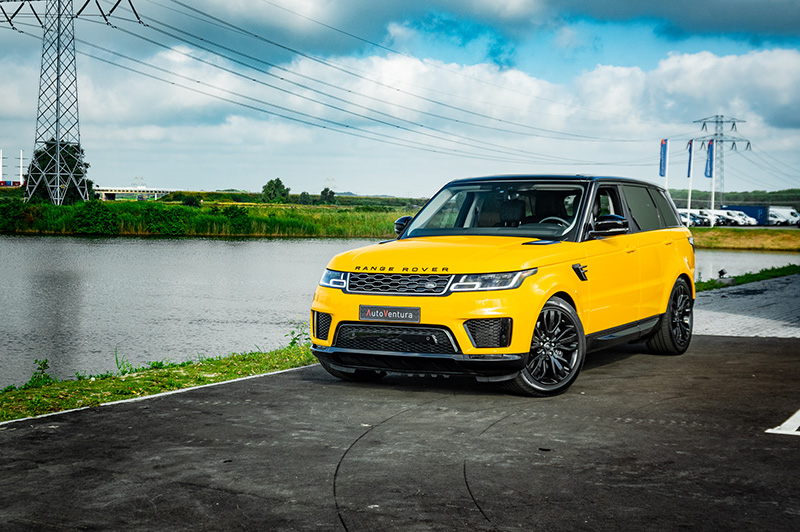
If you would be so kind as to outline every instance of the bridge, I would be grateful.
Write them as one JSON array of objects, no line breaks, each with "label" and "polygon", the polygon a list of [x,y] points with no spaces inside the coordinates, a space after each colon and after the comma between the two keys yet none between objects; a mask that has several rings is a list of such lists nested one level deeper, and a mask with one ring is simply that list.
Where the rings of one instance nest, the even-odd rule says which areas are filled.
[{"label": "bridge", "polygon": [[100,199],[104,201],[111,201],[115,200],[118,194],[134,194],[138,196],[148,197],[152,196],[154,200],[169,193],[178,191],[178,189],[151,188],[138,186],[128,187],[99,187],[95,186],[93,189],[95,194],[99,195]]}]

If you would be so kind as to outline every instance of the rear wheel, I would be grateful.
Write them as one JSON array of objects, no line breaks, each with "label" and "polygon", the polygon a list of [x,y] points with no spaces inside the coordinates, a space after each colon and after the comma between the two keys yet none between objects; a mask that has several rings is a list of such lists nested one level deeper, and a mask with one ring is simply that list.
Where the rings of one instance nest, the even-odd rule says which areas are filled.
[{"label": "rear wheel", "polygon": [[528,361],[525,368],[513,379],[505,384],[514,393],[531,396],[549,396],[564,392],[576,379],[584,363],[586,348],[586,344],[582,325],[576,312],[567,302],[558,297],[552,297],[544,306],[537,320],[534,331]]},{"label": "rear wheel", "polygon": [[372,382],[380,379],[385,376],[385,372],[368,370],[362,370],[358,369],[353,372],[349,372],[336,369],[332,367],[327,363],[320,360],[321,366],[330,374],[342,380],[353,382]]},{"label": "rear wheel", "polygon": [[693,325],[693,304],[692,293],[688,284],[683,278],[679,278],[673,287],[666,311],[655,333],[647,342],[648,349],[656,353],[670,355],[681,355],[687,350],[691,340]]}]

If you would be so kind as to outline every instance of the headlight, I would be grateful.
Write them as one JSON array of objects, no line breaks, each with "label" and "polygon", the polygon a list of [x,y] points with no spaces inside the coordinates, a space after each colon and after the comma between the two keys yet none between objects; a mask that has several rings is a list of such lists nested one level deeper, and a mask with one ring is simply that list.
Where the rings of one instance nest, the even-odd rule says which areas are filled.
[{"label": "headlight", "polygon": [[327,287],[342,289],[346,287],[347,283],[347,273],[343,272],[328,270],[326,269],[319,282],[319,285]]},{"label": "headlight", "polygon": [[514,289],[519,287],[524,279],[537,272],[537,268],[528,270],[513,272],[497,273],[457,275],[455,280],[451,287],[451,291],[473,291],[496,290]]}]

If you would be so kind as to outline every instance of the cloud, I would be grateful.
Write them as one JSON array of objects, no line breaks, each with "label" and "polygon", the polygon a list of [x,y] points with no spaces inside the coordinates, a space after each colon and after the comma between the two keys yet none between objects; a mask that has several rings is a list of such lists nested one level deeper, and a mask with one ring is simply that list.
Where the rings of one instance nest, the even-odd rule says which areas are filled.
[{"label": "cloud", "polygon": [[713,110],[729,108],[725,113],[762,117],[767,125],[780,129],[800,127],[800,93],[793,89],[800,85],[800,50],[775,49],[764,51],[756,51],[738,56],[717,56],[709,52],[693,54],[674,54],[661,62],[657,70],[650,74],[653,99],[660,102],[671,102],[674,109],[696,109],[703,108]]},{"label": "cloud", "polygon": [[[758,41],[800,37],[800,4],[795,0],[706,0],[699,3],[694,0],[672,0],[668,2],[654,2],[650,0],[629,0],[622,2],[600,2],[596,0],[407,0],[401,3],[366,0],[330,0],[323,2],[276,0],[242,0],[220,4],[211,0],[201,0],[194,3],[202,10],[234,16],[243,21],[268,27],[279,36],[289,31],[297,38],[308,38],[307,44],[315,44],[321,52],[327,41],[330,53],[342,53],[347,41],[331,32],[325,33],[325,40],[319,40],[320,28],[313,20],[344,28],[350,32],[378,41],[392,23],[403,24],[422,19],[436,13],[447,13],[463,21],[481,21],[506,38],[523,39],[532,31],[545,27],[561,26],[569,19],[591,19],[603,22],[625,22],[637,20],[651,20],[663,34],[675,38],[693,34],[722,35]],[[350,46],[358,46],[357,42],[350,41]],[[303,16],[292,15],[293,11]]]},{"label": "cloud", "polygon": [[[584,172],[649,175],[637,165],[648,164],[658,139],[700,128],[693,120],[718,113],[748,120],[740,134],[771,147],[784,146],[795,162],[800,113],[800,52],[793,46],[713,48],[714,40],[702,41],[710,48],[673,47],[647,30],[635,34],[646,42],[610,43],[609,33],[579,31],[599,27],[574,19],[607,21],[652,20],[675,35],[683,31],[713,31],[716,23],[676,8],[689,6],[682,0],[666,6],[640,2],[582,2],[575,0],[410,0],[406,2],[243,0],[222,3],[186,0],[187,4],[260,35],[259,39],[235,33],[220,22],[204,22],[145,2],[136,6],[151,28],[128,24],[115,29],[85,21],[78,24],[79,39],[103,45],[163,69],[159,72],[79,42],[78,49],[165,79],[166,83],[78,55],[82,137],[94,177],[104,184],[127,184],[137,173],[162,186],[259,189],[268,179],[280,176],[294,190],[321,191],[328,176],[336,179],[338,187],[359,193],[430,194],[446,179],[468,175],[509,172]],[[33,140],[40,44],[10,32],[0,32],[0,66],[7,75],[0,77],[0,146],[11,152]],[[771,13],[758,20],[730,19],[730,29],[752,36],[785,35]],[[398,55],[302,17],[310,17],[357,36],[410,54]],[[647,61],[634,54],[620,58],[620,48],[650,46]],[[754,18],[757,2],[741,1],[736,6]],[[791,4],[766,1],[791,20]],[[162,42],[165,49],[124,33],[123,29]],[[216,43],[243,53],[222,52],[228,59],[198,47],[220,50]],[[522,54],[532,50],[538,54],[525,68]],[[166,28],[196,45],[157,32]],[[563,61],[570,53],[581,61],[577,66]],[[273,113],[295,116],[296,121],[277,118]],[[702,5],[717,8],[720,0],[711,0]],[[186,51],[206,62],[188,60]],[[412,142],[422,150],[401,147]],[[299,12],[299,17],[272,4]],[[604,142],[611,137],[630,142]],[[458,150],[466,156],[446,155]]]}]

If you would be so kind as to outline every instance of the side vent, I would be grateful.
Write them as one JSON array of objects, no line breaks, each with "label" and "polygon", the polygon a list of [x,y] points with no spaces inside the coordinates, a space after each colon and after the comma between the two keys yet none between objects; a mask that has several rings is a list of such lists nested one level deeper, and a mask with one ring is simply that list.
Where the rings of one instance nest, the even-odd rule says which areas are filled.
[{"label": "side vent", "polygon": [[313,326],[314,332],[314,337],[320,340],[326,341],[328,339],[330,327],[332,322],[332,317],[330,314],[318,312],[314,312],[314,322]]},{"label": "side vent", "polygon": [[588,279],[587,274],[588,270],[588,266],[582,266],[580,263],[572,265],[573,270],[581,281],[587,281]]},{"label": "side vent", "polygon": [[488,319],[474,319],[465,321],[465,326],[471,341],[476,348],[496,348],[509,347],[511,340],[511,328],[512,322],[511,318],[490,318]]}]

